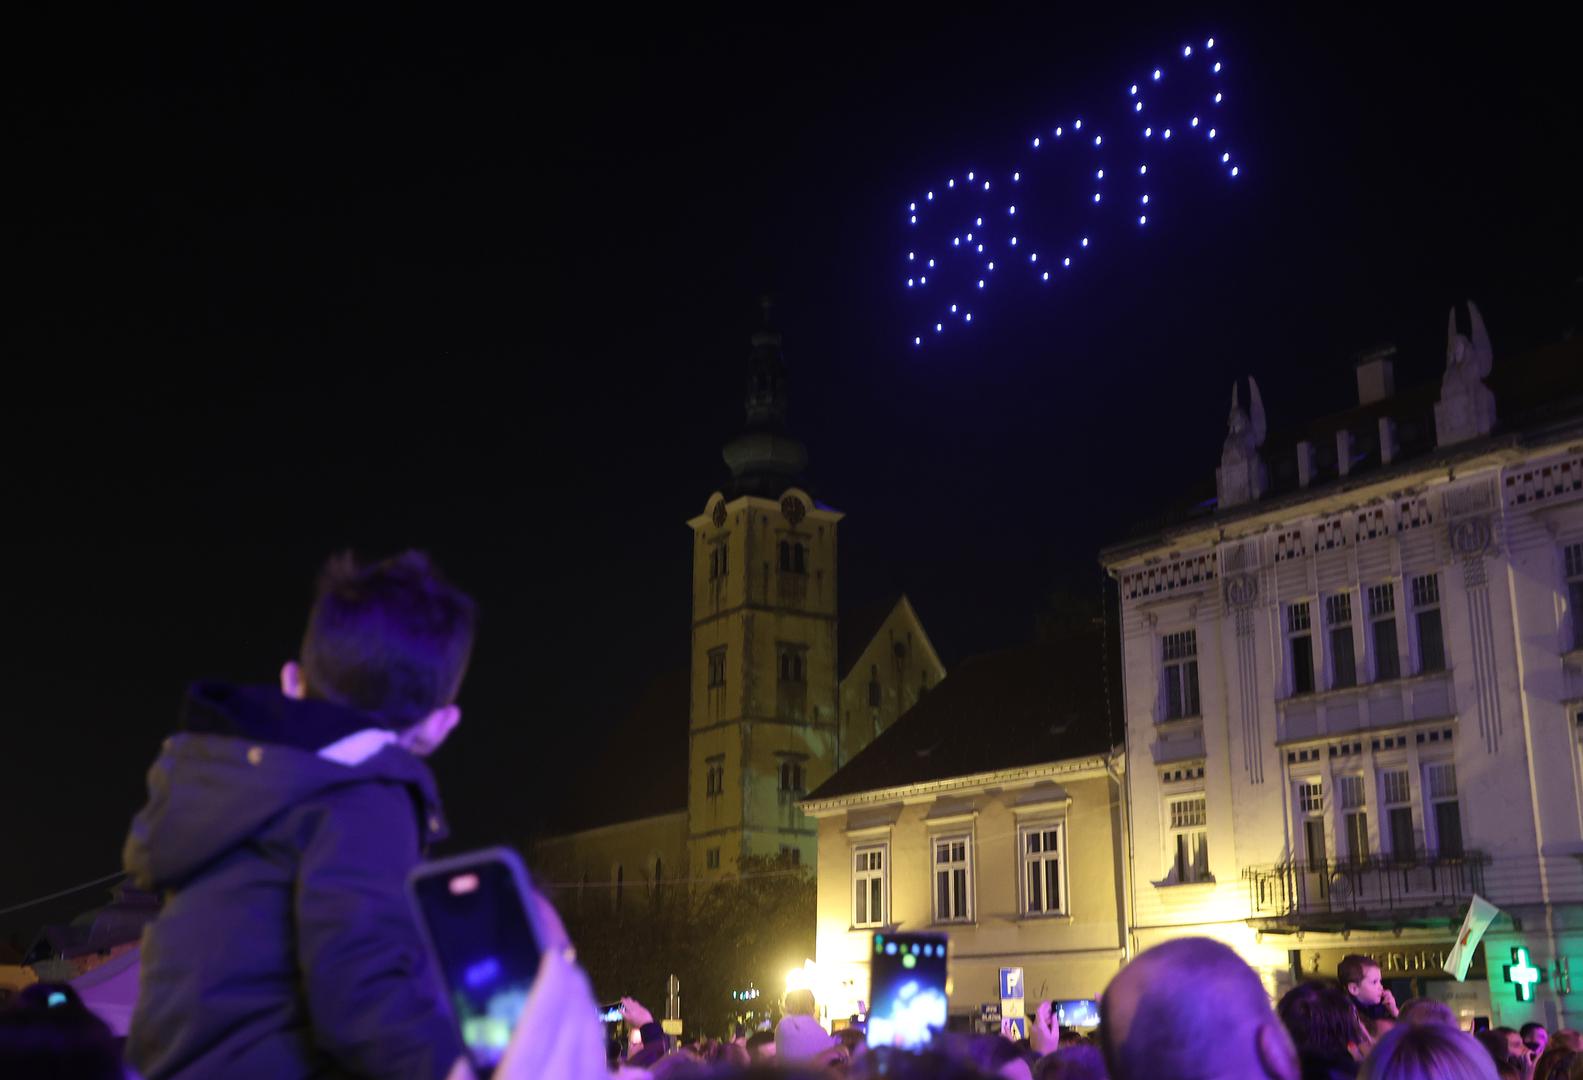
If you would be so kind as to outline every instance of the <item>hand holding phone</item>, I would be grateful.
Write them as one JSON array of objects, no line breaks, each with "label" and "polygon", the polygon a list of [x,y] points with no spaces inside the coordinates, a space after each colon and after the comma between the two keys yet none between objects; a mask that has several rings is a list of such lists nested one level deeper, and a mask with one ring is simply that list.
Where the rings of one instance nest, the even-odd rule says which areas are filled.
[{"label": "hand holding phone", "polygon": [[910,933],[875,933],[870,961],[872,1008],[868,1018],[867,1037],[870,1047],[890,1046],[916,1049],[926,1044],[947,1024],[948,1002],[946,994],[947,964],[947,937],[942,934]]}]

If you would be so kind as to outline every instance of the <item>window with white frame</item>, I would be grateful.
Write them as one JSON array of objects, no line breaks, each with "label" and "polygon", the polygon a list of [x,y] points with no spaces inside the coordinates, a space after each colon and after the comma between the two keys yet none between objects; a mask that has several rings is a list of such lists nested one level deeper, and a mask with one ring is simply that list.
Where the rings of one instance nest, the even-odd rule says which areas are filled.
[{"label": "window with white frame", "polygon": [[1351,593],[1341,593],[1325,597],[1325,608],[1328,637],[1331,683],[1331,688],[1342,688],[1355,686],[1357,681],[1352,619]]},{"label": "window with white frame", "polygon": [[1021,869],[1023,888],[1023,911],[1029,915],[1067,913],[1065,858],[1065,822],[1047,822],[1023,826],[1019,831],[1022,852]]},{"label": "window with white frame", "polygon": [[1374,678],[1379,681],[1400,678],[1400,666],[1395,613],[1394,587],[1392,583],[1383,583],[1369,587],[1367,591],[1368,613],[1370,624],[1370,644],[1373,662]]},{"label": "window with white frame", "polygon": [[1437,854],[1443,857],[1460,857],[1464,852],[1460,808],[1454,762],[1426,764],[1424,789],[1429,807],[1428,817],[1433,821],[1435,832],[1435,845]]},{"label": "window with white frame", "polygon": [[854,888],[853,927],[874,927],[885,925],[887,883],[888,845],[873,845],[854,849],[853,876]]},{"label": "window with white frame", "polygon": [[1171,799],[1167,805],[1169,833],[1174,852],[1172,875],[1178,884],[1213,880],[1209,875],[1208,853],[1207,812],[1205,796],[1200,793],[1188,797]]},{"label": "window with white frame", "polygon": [[1572,622],[1573,636],[1572,644],[1574,649],[1583,648],[1583,542],[1568,545],[1564,552],[1566,582],[1569,610]]},{"label": "window with white frame", "polygon": [[1297,785],[1298,811],[1303,831],[1304,857],[1310,867],[1322,867],[1328,862],[1326,840],[1324,790],[1322,779],[1300,781]]},{"label": "window with white frame", "polygon": [[1369,858],[1369,846],[1366,801],[1366,784],[1363,775],[1342,775],[1337,781],[1346,845],[1346,857],[1352,862],[1363,862]]},{"label": "window with white frame", "polygon": [[971,866],[972,844],[970,835],[960,834],[949,836],[937,836],[932,839],[934,887],[934,918],[936,922],[969,921],[972,917],[972,871]]},{"label": "window with white frame", "polygon": [[1200,714],[1198,674],[1196,651],[1196,631],[1190,629],[1165,635],[1163,639],[1163,678],[1165,693],[1165,719],[1170,720],[1196,716]]},{"label": "window with white frame", "polygon": [[1311,693],[1315,690],[1314,673],[1314,658],[1311,623],[1311,615],[1309,603],[1305,601],[1290,604],[1287,609],[1287,632],[1291,679],[1291,691],[1294,695]]},{"label": "window with white frame", "polygon": [[1424,673],[1443,671],[1446,666],[1438,578],[1435,573],[1412,578],[1411,582],[1418,662],[1417,672]]},{"label": "window with white frame", "polygon": [[1381,771],[1382,806],[1390,840],[1390,855],[1397,860],[1411,860],[1417,857],[1416,830],[1412,805],[1410,771],[1405,768],[1390,768]]}]

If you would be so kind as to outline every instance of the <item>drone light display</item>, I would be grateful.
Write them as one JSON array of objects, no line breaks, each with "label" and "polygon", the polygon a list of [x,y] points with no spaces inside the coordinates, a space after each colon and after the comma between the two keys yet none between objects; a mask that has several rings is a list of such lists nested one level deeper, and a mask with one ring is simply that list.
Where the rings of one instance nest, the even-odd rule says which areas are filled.
[{"label": "drone light display", "polygon": [[[1030,136],[1014,164],[993,173],[977,167],[946,179],[906,202],[905,286],[915,305],[919,329],[909,335],[915,348],[974,322],[971,300],[988,292],[997,281],[1030,281],[1041,288],[1052,288],[1063,274],[1053,275],[1039,256],[1058,261],[1063,273],[1074,270],[1074,259],[1104,240],[1103,229],[1147,229],[1164,191],[1152,166],[1189,154],[1202,155],[1229,181],[1242,175],[1234,147],[1227,147],[1217,122],[1224,103],[1222,50],[1213,37],[1182,45],[1171,64],[1150,67],[1144,76],[1128,84],[1112,130],[1090,121],[1091,136],[1073,137],[1085,127],[1080,116]],[[1019,247],[1019,236],[1030,257],[1014,259],[997,274],[996,257]],[[921,260],[933,271],[938,258],[941,269],[929,278],[916,273]]]}]

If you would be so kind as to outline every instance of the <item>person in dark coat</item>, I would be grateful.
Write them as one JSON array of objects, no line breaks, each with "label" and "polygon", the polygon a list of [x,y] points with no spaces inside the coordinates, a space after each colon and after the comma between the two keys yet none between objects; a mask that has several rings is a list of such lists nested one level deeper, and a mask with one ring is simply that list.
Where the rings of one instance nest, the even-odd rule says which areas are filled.
[{"label": "person in dark coat", "polygon": [[170,737],[148,774],[149,802],[135,817],[123,851],[126,868],[137,886],[165,894],[163,913],[144,933],[139,995],[127,1044],[127,1061],[146,1078],[445,1077],[463,1052],[403,892],[406,875],[445,830],[433,776],[420,758],[436,749],[461,718],[454,702],[470,655],[474,621],[473,601],[443,580],[424,555],[412,552],[363,567],[346,555],[332,560],[323,574],[298,661],[282,668],[281,689],[198,684],[188,693],[180,732]]}]

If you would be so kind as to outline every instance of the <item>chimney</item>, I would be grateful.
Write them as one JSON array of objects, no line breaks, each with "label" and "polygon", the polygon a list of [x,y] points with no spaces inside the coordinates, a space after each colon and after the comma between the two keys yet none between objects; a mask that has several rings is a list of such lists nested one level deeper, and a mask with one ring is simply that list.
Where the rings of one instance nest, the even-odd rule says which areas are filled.
[{"label": "chimney", "polygon": [[1298,480],[1300,488],[1307,488],[1311,484],[1314,474],[1314,447],[1310,441],[1305,440],[1298,442],[1296,449],[1297,457]]},{"label": "chimney", "polygon": [[1350,470],[1353,448],[1353,437],[1350,431],[1344,429],[1336,432],[1336,449],[1338,473],[1342,476],[1347,476]]},{"label": "chimney", "polygon": [[1394,380],[1393,359],[1397,350],[1395,345],[1388,345],[1363,354],[1356,363],[1356,378],[1360,406],[1366,406],[1390,398],[1394,393]]},{"label": "chimney", "polygon": [[1380,417],[1378,421],[1380,454],[1382,464],[1388,465],[1393,461],[1398,449],[1396,441],[1396,425],[1390,417]]}]

